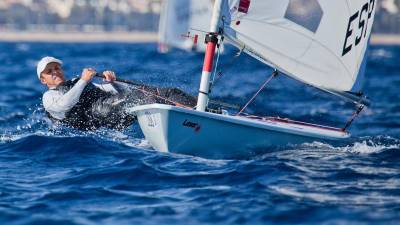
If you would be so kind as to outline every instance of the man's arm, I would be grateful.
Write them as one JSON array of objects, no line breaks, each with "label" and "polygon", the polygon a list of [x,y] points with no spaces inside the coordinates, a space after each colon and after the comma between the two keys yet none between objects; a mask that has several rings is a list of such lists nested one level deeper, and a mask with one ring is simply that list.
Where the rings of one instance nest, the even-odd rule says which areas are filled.
[{"label": "man's arm", "polygon": [[101,74],[103,75],[105,79],[104,80],[111,83],[99,84],[93,83],[95,86],[103,90],[104,91],[109,92],[115,94],[119,93],[121,90],[122,89],[118,86],[120,85],[116,85],[113,83],[116,79],[116,76],[114,72],[112,71],[105,71]]},{"label": "man's arm", "polygon": [[48,112],[54,117],[58,119],[64,119],[66,113],[74,107],[78,102],[81,94],[87,83],[91,81],[96,72],[96,71],[90,68],[85,68],[82,73],[81,78],[69,91],[65,93],[61,93],[60,91],[52,90],[47,91],[43,96],[43,105]]},{"label": "man's arm", "polygon": [[85,80],[80,79],[69,91],[64,94],[59,91],[55,90],[50,90],[46,92],[43,96],[43,105],[48,112],[54,117],[58,119],[64,119],[66,113],[74,107],[78,102],[81,94],[87,83]]}]

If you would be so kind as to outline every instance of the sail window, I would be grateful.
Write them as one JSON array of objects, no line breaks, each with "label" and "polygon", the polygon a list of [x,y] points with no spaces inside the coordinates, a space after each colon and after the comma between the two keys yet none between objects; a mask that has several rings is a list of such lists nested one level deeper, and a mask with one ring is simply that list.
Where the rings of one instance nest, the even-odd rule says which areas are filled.
[{"label": "sail window", "polygon": [[314,33],[316,32],[322,19],[323,13],[322,9],[318,1],[319,0],[289,0],[288,7],[285,14],[285,18],[297,24]]}]

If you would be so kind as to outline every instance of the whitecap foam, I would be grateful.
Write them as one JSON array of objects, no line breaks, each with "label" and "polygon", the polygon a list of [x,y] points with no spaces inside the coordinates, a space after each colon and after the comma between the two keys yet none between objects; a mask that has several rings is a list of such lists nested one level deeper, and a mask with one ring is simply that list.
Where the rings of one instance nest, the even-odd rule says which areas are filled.
[{"label": "whitecap foam", "polygon": [[334,147],[333,146],[329,144],[316,141],[315,142],[309,143],[305,143],[300,146],[306,148],[321,149],[332,149],[336,148]]},{"label": "whitecap foam", "polygon": [[[361,138],[365,140],[359,140],[345,146],[336,147],[330,144],[319,142],[305,143],[299,146],[303,149],[314,149],[335,151],[355,153],[364,154],[368,154],[379,153],[391,149],[400,149],[400,140],[387,136],[383,137],[369,137]],[[386,142],[388,143],[381,143]]]},{"label": "whitecap foam", "polygon": [[308,199],[318,202],[337,202],[341,200],[337,197],[331,195],[318,193],[313,193],[311,192],[307,193],[303,193],[293,189],[282,187],[275,186],[271,186],[270,188],[275,191],[281,194],[288,196],[297,198]]},{"label": "whitecap foam", "polygon": [[380,49],[372,50],[370,54],[371,57],[380,58],[384,58],[388,59],[393,57],[393,52],[391,51],[386,50],[382,48],[383,49]]},{"label": "whitecap foam", "polygon": [[400,144],[393,143],[385,144],[380,143],[376,143],[372,140],[362,140],[364,141],[352,143],[353,144],[338,148],[339,150],[353,153],[366,154],[370,154],[383,152],[383,151],[391,149],[398,149],[400,148]]},{"label": "whitecap foam", "polygon": [[[92,132],[92,134],[102,139],[109,141],[120,143],[129,147],[144,149],[148,149],[148,150],[152,149],[150,143],[146,140],[142,138],[136,138],[134,132],[129,132],[130,127],[128,130],[124,131],[111,130],[107,129],[101,129],[94,132]],[[128,134],[124,133],[128,131]]]},{"label": "whitecap foam", "polygon": [[122,140],[121,139],[121,144],[122,143],[127,146],[130,147],[138,148],[143,149],[151,150],[153,149],[149,142],[147,140],[138,138],[129,137],[129,138]]},{"label": "whitecap foam", "polygon": [[18,140],[32,136],[56,136],[50,131],[36,131],[32,133],[23,133],[19,134],[5,133],[0,135],[0,143],[4,143],[18,141]]}]

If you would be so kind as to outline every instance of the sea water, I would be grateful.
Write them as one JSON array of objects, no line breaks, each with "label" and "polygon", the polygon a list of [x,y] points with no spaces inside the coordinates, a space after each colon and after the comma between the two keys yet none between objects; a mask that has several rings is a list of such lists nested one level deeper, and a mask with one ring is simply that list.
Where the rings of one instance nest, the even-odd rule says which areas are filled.
[{"label": "sea water", "polygon": [[[91,67],[100,71],[108,69],[116,71],[120,78],[133,80],[164,87],[173,86],[195,95],[199,85],[203,55],[174,50],[164,55],[156,53],[156,44],[122,44],[0,43],[0,224],[218,224],[399,224],[400,217],[400,46],[373,46],[369,52],[365,86],[365,92],[373,102],[349,128],[353,138],[337,143],[312,143],[263,149],[263,153],[237,159],[208,159],[153,151],[137,125],[122,131],[102,129],[92,132],[82,132],[71,129],[53,126],[45,116],[41,101],[42,93],[47,89],[37,80],[35,64],[42,56],[51,55],[63,60],[67,78],[79,75],[84,67]],[[278,116],[328,125],[342,127],[355,110],[351,104],[290,79],[283,75],[274,79],[249,107],[247,113],[268,116]],[[219,64],[217,79],[211,95],[213,99],[233,104],[244,105],[270,75],[271,69],[244,54],[234,58],[236,51],[228,47]]]}]

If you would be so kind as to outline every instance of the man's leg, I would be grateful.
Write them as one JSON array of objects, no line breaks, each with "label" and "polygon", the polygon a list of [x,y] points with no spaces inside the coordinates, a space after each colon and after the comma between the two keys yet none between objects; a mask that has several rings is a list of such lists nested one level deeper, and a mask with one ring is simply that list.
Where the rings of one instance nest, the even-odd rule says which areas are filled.
[{"label": "man's leg", "polygon": [[117,95],[112,96],[107,98],[100,99],[93,104],[92,109],[93,114],[102,126],[115,129],[123,129],[133,124],[136,120],[135,116],[131,115],[126,112],[126,106],[125,108],[126,103],[122,97]]}]

